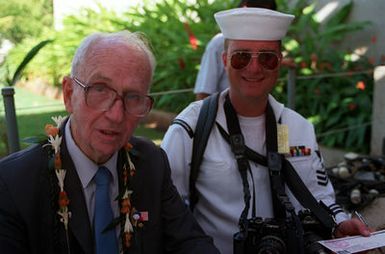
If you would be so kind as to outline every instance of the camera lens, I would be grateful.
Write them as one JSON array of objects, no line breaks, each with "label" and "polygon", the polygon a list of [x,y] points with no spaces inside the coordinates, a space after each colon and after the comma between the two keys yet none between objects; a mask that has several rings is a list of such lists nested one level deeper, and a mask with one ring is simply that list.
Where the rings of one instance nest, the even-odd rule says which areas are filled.
[{"label": "camera lens", "polygon": [[257,254],[286,254],[286,246],[284,242],[281,238],[271,235],[269,235],[262,238],[261,239],[257,248]]}]

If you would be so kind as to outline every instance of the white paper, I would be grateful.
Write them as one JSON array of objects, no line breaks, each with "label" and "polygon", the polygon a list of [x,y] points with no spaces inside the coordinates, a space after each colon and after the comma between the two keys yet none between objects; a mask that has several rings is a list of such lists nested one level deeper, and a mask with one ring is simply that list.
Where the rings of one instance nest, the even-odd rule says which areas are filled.
[{"label": "white paper", "polygon": [[348,254],[379,248],[385,246],[385,229],[380,231],[374,232],[368,237],[362,236],[352,236],[341,238],[326,240],[319,241],[319,243],[337,254]]}]

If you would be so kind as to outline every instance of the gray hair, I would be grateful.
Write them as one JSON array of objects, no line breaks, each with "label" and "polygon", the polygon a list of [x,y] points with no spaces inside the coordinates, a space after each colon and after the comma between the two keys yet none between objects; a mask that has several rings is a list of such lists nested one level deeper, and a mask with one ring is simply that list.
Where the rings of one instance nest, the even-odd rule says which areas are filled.
[{"label": "gray hair", "polygon": [[141,50],[147,55],[150,65],[152,77],[150,78],[152,79],[155,69],[156,61],[149,42],[147,38],[143,33],[137,32],[130,32],[126,30],[113,33],[94,33],[86,37],[81,43],[77,49],[75,53],[74,57],[72,61],[71,72],[71,76],[78,76],[81,72],[81,67],[88,56],[92,51],[93,47],[102,40],[109,40],[112,42],[119,42],[127,45],[136,47]]}]

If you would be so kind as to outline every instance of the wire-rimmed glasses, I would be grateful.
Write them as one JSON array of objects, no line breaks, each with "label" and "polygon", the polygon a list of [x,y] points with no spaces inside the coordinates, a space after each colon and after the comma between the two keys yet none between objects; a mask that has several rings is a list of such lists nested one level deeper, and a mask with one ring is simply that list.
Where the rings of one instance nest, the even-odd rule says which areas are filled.
[{"label": "wire-rimmed glasses", "polygon": [[103,111],[108,111],[112,107],[116,100],[120,99],[123,103],[125,111],[127,114],[139,117],[145,116],[151,109],[154,101],[152,97],[148,95],[143,95],[129,92],[119,95],[117,91],[112,88],[100,83],[89,85],[85,84],[75,77],[72,77],[72,80],[81,87],[83,88],[85,97],[85,101],[88,106],[96,110]]}]

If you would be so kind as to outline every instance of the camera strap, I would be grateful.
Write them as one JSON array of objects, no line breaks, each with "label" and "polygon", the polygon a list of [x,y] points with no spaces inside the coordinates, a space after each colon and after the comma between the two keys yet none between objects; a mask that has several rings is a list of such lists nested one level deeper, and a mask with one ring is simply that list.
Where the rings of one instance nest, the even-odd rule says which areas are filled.
[{"label": "camera strap", "polygon": [[271,188],[272,188],[272,195],[275,218],[279,218],[284,219],[290,223],[286,223],[288,233],[287,235],[288,239],[287,243],[288,245],[288,249],[294,253],[303,254],[304,250],[303,229],[302,224],[294,208],[285,191],[284,180],[282,173],[283,170],[282,163],[284,159],[283,155],[278,153],[277,128],[277,124],[273,110],[269,102],[267,102],[265,127],[266,129],[266,139],[267,161],[269,171]]},{"label": "camera strap", "polygon": [[[278,154],[277,135],[277,122],[273,111],[269,103],[267,104],[266,119],[266,143],[268,158],[268,166],[271,175],[274,175],[276,170],[274,167],[280,166],[281,168],[282,175],[281,179],[286,183],[294,195],[304,208],[310,209],[313,213],[324,226],[332,231],[335,226],[335,222],[328,210],[317,201],[306,186],[290,162],[282,155]],[[280,188],[285,188],[278,183],[272,187],[276,186]],[[278,192],[284,192],[284,189]],[[277,179],[272,181],[278,181]]]},{"label": "camera strap", "polygon": [[292,209],[294,209],[286,194],[284,184],[283,178],[281,174],[283,156],[278,153],[277,134],[277,126],[274,113],[269,103],[267,103],[266,112],[266,119],[265,123],[266,135],[267,165],[269,171],[270,181],[272,192],[273,206],[274,210],[275,218],[286,218],[286,210],[288,213],[292,213]]},{"label": "camera strap", "polygon": [[[244,142],[244,138],[241,131],[237,115],[231,103],[228,95],[227,95],[224,103],[224,107],[227,125],[230,134],[229,137],[229,142],[233,153],[236,159],[239,171],[241,176],[243,186],[244,200],[245,206],[242,212],[239,221],[239,227],[247,232],[248,224],[247,218],[250,205],[250,201],[251,197],[249,185],[247,177],[247,171],[252,175],[248,159],[246,157],[246,147]],[[255,187],[253,181],[253,199],[252,212],[254,218],[256,213],[255,208]],[[253,180],[253,177],[250,178]]]},{"label": "camera strap", "polygon": [[[261,165],[268,167],[270,172],[270,177],[273,195],[273,207],[276,218],[284,218],[287,205],[289,201],[284,188],[285,182],[303,207],[310,209],[320,222],[327,228],[331,230],[335,227],[335,222],[328,210],[318,202],[310,192],[290,162],[277,152],[277,124],[275,116],[270,104],[267,104],[266,115],[266,141],[267,155],[266,157],[255,152],[244,144],[244,138],[241,132],[237,115],[227,94],[224,106],[229,135],[217,122],[217,126],[223,138],[229,143],[236,158],[243,184],[245,205],[240,221],[246,219],[248,210],[250,206],[250,194],[249,185],[247,179],[247,171],[251,172],[250,166],[248,160],[253,161]],[[255,212],[255,195],[253,195],[253,209]],[[255,189],[253,185],[253,191],[255,194]]]}]

